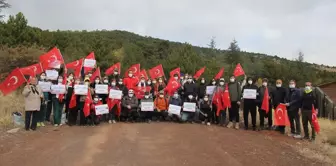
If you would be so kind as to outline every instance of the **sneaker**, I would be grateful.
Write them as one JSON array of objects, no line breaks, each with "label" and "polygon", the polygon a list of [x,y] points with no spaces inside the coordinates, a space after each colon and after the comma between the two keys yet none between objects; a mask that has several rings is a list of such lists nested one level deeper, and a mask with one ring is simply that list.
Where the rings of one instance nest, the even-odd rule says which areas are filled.
[{"label": "sneaker", "polygon": [[40,123],[42,127],[45,127],[45,124],[42,122]]},{"label": "sneaker", "polygon": [[202,121],[202,124],[205,124],[205,121]]},{"label": "sneaker", "polygon": [[41,127],[41,123],[39,122],[37,122],[37,127]]},{"label": "sneaker", "polygon": [[306,140],[310,140],[310,138],[306,136],[305,135],[303,139]]},{"label": "sneaker", "polygon": [[233,123],[232,122],[228,122],[230,123],[227,125],[227,128],[232,128],[233,127]]},{"label": "sneaker", "polygon": [[58,124],[54,124],[54,127],[58,127],[59,125]]},{"label": "sneaker", "polygon": [[239,125],[238,121],[235,125],[235,129],[238,130],[239,130]]},{"label": "sneaker", "polygon": [[302,136],[298,134],[293,136],[295,137],[294,138],[298,139],[302,139]]},{"label": "sneaker", "polygon": [[115,124],[117,122],[114,120],[112,120],[112,123]]},{"label": "sneaker", "polygon": [[288,134],[289,137],[295,137],[296,135],[292,133]]},{"label": "sneaker", "polygon": [[64,124],[59,124],[59,126],[62,126]]},{"label": "sneaker", "polygon": [[206,122],[208,123],[205,125],[210,126],[211,125],[210,122]]},{"label": "sneaker", "polygon": [[107,122],[110,124],[112,124],[112,121],[110,120]]},{"label": "sneaker", "polygon": [[151,120],[147,120],[147,123],[151,123]]}]

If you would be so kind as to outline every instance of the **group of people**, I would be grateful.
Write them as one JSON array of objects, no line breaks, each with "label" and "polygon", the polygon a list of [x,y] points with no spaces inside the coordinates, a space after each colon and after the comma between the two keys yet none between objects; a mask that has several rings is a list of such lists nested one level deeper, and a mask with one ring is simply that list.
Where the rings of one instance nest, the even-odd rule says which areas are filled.
[{"label": "group of people", "polygon": [[[276,81],[275,87],[269,86],[268,79],[264,78],[262,81],[262,86],[258,87],[254,79],[246,76],[242,82],[238,82],[235,76],[231,76],[227,84],[223,77],[217,80],[213,79],[209,81],[204,78],[197,80],[190,75],[186,74],[185,75],[175,74],[173,79],[179,82],[181,86],[173,92],[168,93],[166,88],[167,84],[167,80],[163,77],[155,79],[145,79],[145,77],[135,78],[131,70],[126,78],[121,77],[117,68],[112,75],[92,78],[92,72],[89,72],[81,77],[76,78],[73,73],[59,75],[57,79],[52,81],[47,79],[46,73],[42,73],[38,78],[31,77],[28,84],[24,87],[23,94],[25,98],[25,130],[36,130],[36,127],[45,126],[44,121],[50,121],[51,113],[53,111],[53,123],[55,127],[62,125],[61,120],[64,111],[66,114],[67,123],[69,126],[78,125],[97,125],[103,122],[109,123],[126,122],[176,121],[182,123],[200,123],[208,125],[215,124],[232,128],[239,129],[240,118],[238,110],[243,109],[244,129],[249,130],[249,115],[251,116],[252,124],[252,130],[277,130],[284,134],[285,132],[285,126],[274,126],[273,123],[272,111],[266,112],[261,106],[266,90],[269,94],[269,110],[275,109],[280,103],[286,104],[290,123],[290,136],[297,138],[301,138],[301,130],[300,116],[304,130],[304,139],[315,140],[315,134],[313,125],[311,125],[312,134],[309,137],[308,123],[312,124],[312,107],[318,108],[314,91],[311,83],[307,82],[303,91],[297,88],[295,81],[291,80],[288,85],[284,85],[280,79]],[[215,93],[220,91],[224,92],[226,89],[229,93],[230,103],[230,108],[219,108],[213,99]],[[122,99],[111,99],[108,94],[96,94],[95,87],[99,84],[107,85],[109,89],[120,90],[122,93]],[[49,91],[43,91],[39,85],[43,82],[49,82],[52,84],[62,84],[66,85],[66,94],[53,94]],[[74,95],[74,85],[87,85],[90,92],[86,95]],[[97,115],[94,106],[108,104],[109,113],[101,115]],[[242,98],[245,90],[256,90],[256,98]],[[153,111],[143,111],[141,105],[146,102],[153,102]],[[195,103],[195,111],[184,111],[183,107],[185,102],[190,103]],[[181,110],[180,114],[173,114],[169,112],[170,105],[179,106]],[[216,86],[211,94],[207,93],[207,86]],[[148,90],[139,95],[137,88],[141,87]],[[257,113],[257,109],[259,113],[260,123],[258,129],[256,123]],[[92,102],[87,102],[88,97],[87,95],[91,95]],[[268,121],[268,125],[264,126],[266,118]],[[89,113],[84,110],[89,108]],[[227,122],[227,113],[229,121]]]}]

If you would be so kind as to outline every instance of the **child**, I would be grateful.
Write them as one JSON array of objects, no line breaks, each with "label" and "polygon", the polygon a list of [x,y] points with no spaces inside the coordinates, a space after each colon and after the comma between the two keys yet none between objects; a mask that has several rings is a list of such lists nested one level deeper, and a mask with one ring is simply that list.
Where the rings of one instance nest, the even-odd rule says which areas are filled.
[{"label": "child", "polygon": [[164,93],[165,92],[161,91],[160,90],[159,97],[155,99],[154,104],[154,106],[155,110],[154,110],[156,115],[157,121],[160,121],[160,119],[165,120],[166,120],[166,119],[168,115],[168,104],[169,104],[167,99],[165,98]]},{"label": "child", "polygon": [[207,95],[205,95],[203,99],[200,103],[200,112],[204,117],[204,121],[201,123],[205,124],[206,122],[206,125],[210,126],[210,121],[211,123],[213,112],[212,114],[211,105],[209,100],[209,96]]},{"label": "child", "polygon": [[93,103],[91,105],[90,114],[87,118],[87,124],[90,125],[95,126],[93,125],[98,125],[100,122],[101,115],[96,115],[95,106],[98,106],[104,104],[99,100],[99,96],[98,95],[94,95]]},{"label": "child", "polygon": [[[109,106],[110,111],[109,114],[109,124],[116,123],[116,118],[117,116],[120,121],[119,117],[120,117],[121,108],[120,103],[121,105],[121,100],[116,99],[112,99],[108,98],[106,99]],[[117,88],[117,83],[116,81],[118,80],[113,79],[112,78],[111,83],[110,89],[119,90],[118,86]]]}]

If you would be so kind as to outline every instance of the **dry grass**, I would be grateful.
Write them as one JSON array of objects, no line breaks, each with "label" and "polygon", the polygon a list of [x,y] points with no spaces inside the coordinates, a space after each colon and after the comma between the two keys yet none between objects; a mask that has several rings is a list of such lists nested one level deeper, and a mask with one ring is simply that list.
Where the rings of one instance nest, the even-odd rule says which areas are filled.
[{"label": "dry grass", "polygon": [[23,113],[24,109],[24,103],[22,95],[19,95],[19,91],[15,92],[17,93],[13,93],[6,96],[2,96],[4,95],[0,94],[0,128],[9,128],[13,127],[12,111],[13,112],[19,112]]}]

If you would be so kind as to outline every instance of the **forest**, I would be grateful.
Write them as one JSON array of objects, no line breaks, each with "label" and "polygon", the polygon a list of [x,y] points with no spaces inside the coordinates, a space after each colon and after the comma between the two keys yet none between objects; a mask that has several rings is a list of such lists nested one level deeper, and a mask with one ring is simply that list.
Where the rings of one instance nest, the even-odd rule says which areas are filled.
[{"label": "forest", "polygon": [[255,78],[258,82],[262,78],[268,78],[272,84],[277,79],[281,79],[286,83],[292,79],[296,80],[298,85],[302,86],[305,81],[311,81],[315,85],[336,81],[336,75],[335,68],[305,62],[303,52],[299,53],[297,59],[291,60],[274,56],[240,50],[238,41],[234,40],[229,44],[226,50],[217,49],[215,39],[210,40],[207,48],[193,46],[187,43],[174,42],[145,36],[141,36],[130,32],[115,30],[85,31],[55,31],[43,30],[37,27],[28,26],[28,21],[22,13],[19,13],[14,16],[10,16],[8,20],[0,22],[0,63],[1,61],[0,73],[1,81],[13,69],[17,67],[24,67],[38,62],[38,57],[50,49],[55,46],[59,48],[66,62],[70,62],[87,56],[90,52],[94,51],[98,65],[103,71],[117,62],[121,62],[122,71],[124,71],[133,64],[140,63],[142,69],[149,69],[159,64],[163,65],[166,75],[174,68],[180,67],[182,73],[188,73],[193,74],[202,67],[207,66],[203,75],[207,80],[212,79],[223,66],[225,70],[224,75],[226,80],[230,77],[237,63],[240,63],[245,71],[246,75]]}]

